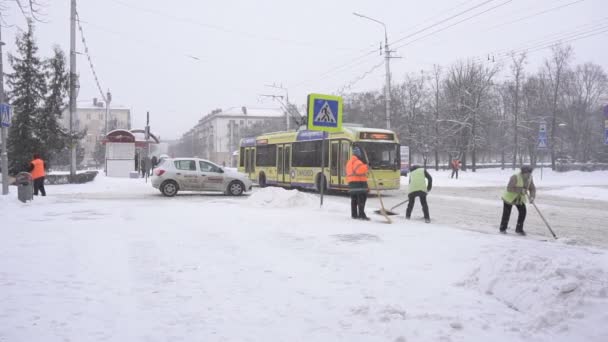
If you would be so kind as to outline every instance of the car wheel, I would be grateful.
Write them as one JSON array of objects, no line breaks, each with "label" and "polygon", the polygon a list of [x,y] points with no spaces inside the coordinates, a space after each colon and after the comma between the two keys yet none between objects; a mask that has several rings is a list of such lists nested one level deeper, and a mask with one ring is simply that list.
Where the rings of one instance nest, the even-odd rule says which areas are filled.
[{"label": "car wheel", "polygon": [[261,188],[267,187],[266,178],[264,173],[260,173],[258,180],[258,183]]},{"label": "car wheel", "polygon": [[163,195],[168,197],[172,197],[176,195],[178,191],[178,186],[176,182],[174,181],[169,180],[162,183],[160,189]]},{"label": "car wheel", "polygon": [[239,196],[243,194],[244,190],[244,184],[239,181],[232,181],[228,186],[227,193],[233,196]]}]

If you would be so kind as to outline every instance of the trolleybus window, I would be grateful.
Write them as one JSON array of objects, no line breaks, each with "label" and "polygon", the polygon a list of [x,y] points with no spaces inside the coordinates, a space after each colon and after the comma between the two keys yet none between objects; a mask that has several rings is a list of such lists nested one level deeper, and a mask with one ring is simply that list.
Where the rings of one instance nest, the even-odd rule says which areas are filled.
[{"label": "trolleybus window", "polygon": [[[293,143],[292,162],[293,167],[321,167],[321,140],[318,141],[313,141],[299,142]],[[325,146],[325,166],[328,167],[329,161],[329,152],[328,148],[329,144],[329,141],[326,141]]]},{"label": "trolleybus window", "polygon": [[363,142],[358,142],[357,145],[363,147],[367,153],[369,158],[369,165],[374,169],[383,169],[398,170],[400,167],[400,161],[399,144],[391,143]]},{"label": "trolleybus window", "polygon": [[264,146],[256,146],[256,166],[276,166],[276,145],[268,145]]}]

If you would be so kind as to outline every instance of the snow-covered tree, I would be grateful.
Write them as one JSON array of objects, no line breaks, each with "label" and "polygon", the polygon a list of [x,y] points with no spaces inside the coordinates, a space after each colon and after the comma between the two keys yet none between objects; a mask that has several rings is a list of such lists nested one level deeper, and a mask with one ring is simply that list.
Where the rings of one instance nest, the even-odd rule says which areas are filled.
[{"label": "snow-covered tree", "polygon": [[38,48],[34,39],[34,28],[30,21],[28,30],[18,35],[16,40],[17,54],[8,54],[8,59],[14,72],[8,75],[7,83],[9,87],[9,97],[12,103],[14,116],[7,143],[10,163],[9,168],[10,172],[14,173],[25,170],[34,153],[40,153],[43,146],[40,137],[36,135],[36,120],[40,117],[42,104],[46,91],[46,82],[41,59],[37,56]]},{"label": "snow-covered tree", "polygon": [[36,130],[46,156],[47,154],[53,163],[58,154],[68,145],[69,133],[61,126],[60,122],[61,114],[66,105],[66,99],[68,95],[68,88],[69,74],[67,70],[65,54],[59,47],[55,47],[53,57],[45,61],[45,72],[47,79],[48,90],[42,111],[36,121]]}]

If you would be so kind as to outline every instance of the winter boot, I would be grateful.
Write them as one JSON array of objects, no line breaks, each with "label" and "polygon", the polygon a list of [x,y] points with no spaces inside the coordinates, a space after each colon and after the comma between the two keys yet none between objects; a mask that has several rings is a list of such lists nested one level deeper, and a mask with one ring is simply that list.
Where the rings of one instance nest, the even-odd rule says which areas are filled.
[{"label": "winter boot", "polygon": [[425,218],[425,223],[430,223],[431,222],[430,218]]},{"label": "winter boot", "polygon": [[515,232],[520,235],[525,236],[526,234],[523,229],[523,225],[519,225],[519,223],[516,227],[516,228]]}]

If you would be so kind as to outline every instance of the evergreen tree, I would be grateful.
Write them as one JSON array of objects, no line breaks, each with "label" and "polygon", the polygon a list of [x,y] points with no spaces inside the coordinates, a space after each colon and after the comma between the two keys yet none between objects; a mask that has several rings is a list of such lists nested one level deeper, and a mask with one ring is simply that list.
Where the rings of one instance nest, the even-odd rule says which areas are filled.
[{"label": "evergreen tree", "polygon": [[51,163],[56,162],[58,155],[67,145],[69,141],[69,133],[61,126],[60,122],[62,110],[65,106],[65,100],[68,94],[68,90],[69,74],[66,67],[66,58],[64,53],[57,45],[54,49],[54,56],[45,61],[46,75],[48,87],[48,91],[40,117],[36,121],[36,131],[42,145],[44,154],[49,156]]},{"label": "evergreen tree", "polygon": [[8,75],[7,83],[10,89],[9,94],[13,107],[14,116],[7,143],[10,163],[8,172],[15,173],[23,170],[27,171],[27,167],[34,153],[40,153],[42,145],[40,139],[36,133],[36,125],[35,120],[40,116],[41,105],[46,92],[46,83],[41,60],[37,55],[38,48],[34,40],[34,30],[31,21],[26,31],[16,37],[17,55],[8,54],[8,59],[14,72]]}]

